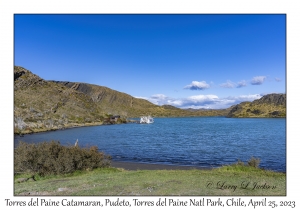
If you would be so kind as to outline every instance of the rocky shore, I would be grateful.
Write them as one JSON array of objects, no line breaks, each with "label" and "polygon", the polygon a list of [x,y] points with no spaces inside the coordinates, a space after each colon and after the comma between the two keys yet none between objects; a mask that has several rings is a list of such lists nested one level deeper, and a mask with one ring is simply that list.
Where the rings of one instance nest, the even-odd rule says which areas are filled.
[{"label": "rocky shore", "polygon": [[103,125],[103,122],[95,122],[91,123],[82,123],[84,124],[73,123],[67,124],[62,127],[58,127],[46,128],[45,127],[39,128],[29,128],[19,131],[21,130],[14,130],[14,134],[17,135],[21,135],[37,133],[44,132],[60,130],[68,129],[73,128],[89,126],[96,126]]}]

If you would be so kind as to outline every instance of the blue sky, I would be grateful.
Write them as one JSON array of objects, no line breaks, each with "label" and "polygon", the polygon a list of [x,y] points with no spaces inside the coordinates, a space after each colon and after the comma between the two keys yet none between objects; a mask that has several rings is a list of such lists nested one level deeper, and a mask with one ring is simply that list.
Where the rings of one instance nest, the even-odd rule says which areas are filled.
[{"label": "blue sky", "polygon": [[183,108],[225,108],[243,101],[251,101],[269,93],[286,93],[286,15],[134,15],[30,15],[16,14],[14,18],[14,64],[25,68],[47,80],[82,82],[104,86],[129,94],[135,97],[143,98],[159,105],[168,104]]}]

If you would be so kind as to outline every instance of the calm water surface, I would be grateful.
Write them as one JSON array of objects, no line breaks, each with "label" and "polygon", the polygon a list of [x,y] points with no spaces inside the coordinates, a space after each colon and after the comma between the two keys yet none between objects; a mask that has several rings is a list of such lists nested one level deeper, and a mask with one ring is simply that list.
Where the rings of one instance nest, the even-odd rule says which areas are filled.
[{"label": "calm water surface", "polygon": [[78,138],[80,146],[88,146],[97,145],[100,150],[112,156],[113,160],[120,161],[182,165],[201,167],[218,167],[227,164],[231,164],[235,162],[239,159],[245,162],[253,156],[261,159],[260,167],[277,171],[286,171],[286,119],[246,118],[241,119],[220,117],[196,117],[192,118],[155,118],[154,124],[127,124],[104,126],[85,127],[27,135],[23,137],[15,136],[15,147],[20,140],[31,143],[36,142],[55,140],[59,140],[63,145],[73,145]]}]

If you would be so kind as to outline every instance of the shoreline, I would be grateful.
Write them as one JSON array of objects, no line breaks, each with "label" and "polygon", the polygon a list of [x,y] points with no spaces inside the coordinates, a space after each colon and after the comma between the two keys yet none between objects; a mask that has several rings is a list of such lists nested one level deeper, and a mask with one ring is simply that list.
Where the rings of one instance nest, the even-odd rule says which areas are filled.
[{"label": "shoreline", "polygon": [[132,171],[133,170],[191,170],[195,169],[200,170],[212,170],[213,168],[204,167],[194,166],[173,165],[161,164],[157,163],[151,164],[153,163],[141,163],[133,162],[111,161],[111,167],[116,168],[121,168],[123,169]]},{"label": "shoreline", "polygon": [[59,127],[47,128],[32,128],[23,130],[20,132],[16,132],[15,128],[14,131],[14,135],[22,136],[30,134],[33,134],[46,132],[50,132],[62,130],[78,128],[83,127],[102,126],[108,126],[124,124],[133,124],[138,122],[133,120],[128,120],[127,122],[119,123],[106,124],[102,121],[90,123],[85,123],[81,124],[77,123],[72,123],[68,124],[63,127],[57,128]]},{"label": "shoreline", "polygon": [[[102,121],[98,122],[88,123],[78,124],[80,123],[72,123],[68,124],[63,127],[57,128],[59,127],[47,128],[31,128],[23,130],[17,132],[15,128],[14,131],[14,135],[21,136],[39,133],[56,131],[70,129],[84,127],[100,126],[104,125],[108,125],[129,124],[135,124],[135,123],[139,124],[138,120],[128,120],[127,122],[123,123],[104,124]],[[222,115],[219,115],[215,116],[170,116],[164,117],[166,116],[155,117],[158,118],[180,118],[199,117],[223,117],[227,118],[227,117]],[[275,118],[281,118],[279,119],[286,118],[285,116],[283,117],[230,117],[233,118],[237,118],[235,119],[244,118],[249,118],[247,119],[256,118],[270,118],[274,119]]]},{"label": "shoreline", "polygon": [[[64,127],[60,128],[56,128],[42,129],[34,129],[26,130],[20,133],[14,131],[14,135],[21,136],[27,135],[47,132],[51,132],[63,130],[78,128],[85,127],[99,126],[103,126],[108,125],[108,126],[113,125],[117,125],[117,123],[115,124],[103,124],[103,122],[94,122],[96,123],[91,123],[79,124],[75,123],[73,124],[69,124]],[[125,122],[124,124],[126,124]]]},{"label": "shoreline", "polygon": [[[120,161],[116,161],[112,160],[110,166],[112,168],[119,168],[130,171],[145,170],[204,170],[209,171],[215,169],[220,167],[206,167],[194,166],[174,165],[163,164],[155,163],[142,163],[134,162]],[[262,170],[271,171],[277,173],[281,173],[286,174],[286,171],[279,171],[261,168],[258,168]]]}]

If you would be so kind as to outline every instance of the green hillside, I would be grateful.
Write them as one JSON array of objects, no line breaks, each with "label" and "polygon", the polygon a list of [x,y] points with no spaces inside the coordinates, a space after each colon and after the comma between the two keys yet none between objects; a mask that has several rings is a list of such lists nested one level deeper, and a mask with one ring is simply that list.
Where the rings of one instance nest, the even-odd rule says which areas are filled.
[{"label": "green hillside", "polygon": [[286,94],[268,94],[259,99],[255,100],[252,102],[243,102],[237,105],[232,107],[232,108],[228,114],[227,117],[276,117],[286,117]]}]

